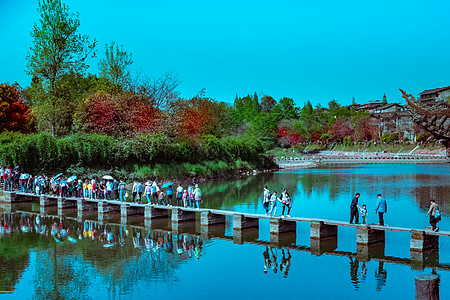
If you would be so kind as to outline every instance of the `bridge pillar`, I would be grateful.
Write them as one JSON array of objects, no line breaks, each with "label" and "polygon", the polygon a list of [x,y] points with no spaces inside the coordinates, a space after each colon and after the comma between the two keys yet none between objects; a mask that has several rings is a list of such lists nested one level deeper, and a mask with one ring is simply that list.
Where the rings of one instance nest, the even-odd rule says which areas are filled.
[{"label": "bridge pillar", "polygon": [[357,259],[361,261],[369,261],[373,258],[384,258],[385,254],[385,243],[380,243],[376,244],[372,244],[370,245],[362,244],[357,244]]},{"label": "bridge pillar", "polygon": [[285,232],[287,233],[280,234],[270,233],[270,246],[273,247],[279,247],[295,245],[296,241],[296,233],[294,232]]},{"label": "bridge pillar", "polygon": [[82,198],[78,198],[77,201],[77,210],[83,212],[81,211],[91,210],[97,208],[98,204],[96,203],[89,202]]},{"label": "bridge pillar", "polygon": [[[245,215],[241,214],[234,214],[233,217],[233,229],[237,230],[241,230],[251,228],[259,228],[259,219],[257,218],[246,217]],[[272,229],[272,224],[271,227]]]},{"label": "bridge pillar", "polygon": [[338,226],[336,225],[330,225],[326,224],[325,225],[323,221],[313,221],[311,222],[310,233],[310,239],[314,239],[337,238]]},{"label": "bridge pillar", "polygon": [[0,203],[0,210],[5,214],[10,214],[12,211],[12,204],[10,203]]},{"label": "bridge pillar", "polygon": [[335,237],[330,237],[325,239],[321,239],[313,238],[311,236],[310,243],[311,247],[310,245],[311,254],[314,255],[319,256],[327,252],[331,252],[337,249],[338,243],[337,238]]},{"label": "bridge pillar", "polygon": [[274,218],[270,219],[270,234],[279,234],[291,232],[296,232],[296,222],[294,221],[287,221],[280,218]]},{"label": "bridge pillar", "polygon": [[415,277],[415,300],[427,300],[440,299],[439,294],[439,285],[440,279],[438,275],[432,274],[421,274]]},{"label": "bridge pillar", "polygon": [[225,225],[224,223],[222,224],[216,224],[205,226],[201,226],[201,236],[204,240],[208,240],[213,237],[220,237],[225,235]]},{"label": "bridge pillar", "polygon": [[186,221],[195,221],[196,217],[196,215],[195,211],[185,210],[181,208],[175,207],[176,208],[172,208],[172,222],[174,223]]},{"label": "bridge pillar", "polygon": [[48,206],[52,206],[57,205],[57,199],[46,197],[48,196],[40,196],[39,198],[40,202],[40,206],[43,207]]},{"label": "bridge pillar", "polygon": [[105,201],[99,201],[98,204],[98,213],[99,215],[102,214],[114,212],[119,212],[120,210],[120,206],[118,205],[113,205]]},{"label": "bridge pillar", "polygon": [[158,208],[154,206],[147,206],[146,205],[144,214],[145,220],[149,220],[157,218],[164,218],[168,217],[168,209],[164,208]]},{"label": "bridge pillar", "polygon": [[144,207],[139,207],[131,206],[128,204],[121,204],[120,207],[121,214],[121,218],[126,218],[131,215],[144,214]]},{"label": "bridge pillar", "polygon": [[245,242],[251,242],[257,240],[259,236],[259,228],[250,228],[242,230],[240,229],[236,229],[236,227],[233,231],[233,242],[236,244],[242,244]]},{"label": "bridge pillar", "polygon": [[0,197],[0,201],[4,203],[11,203],[16,202],[17,198],[18,198],[16,193],[14,192],[5,192],[7,191],[3,192],[3,197]]},{"label": "bridge pillar", "polygon": [[184,220],[186,221],[172,222],[171,223],[171,227],[173,234],[177,235],[180,233],[189,233],[196,234],[196,224],[195,220]]},{"label": "bridge pillar", "polygon": [[415,230],[411,230],[411,239],[410,248],[411,252],[422,252],[434,249],[438,249],[439,245],[439,236],[431,235],[427,234],[425,231]]},{"label": "bridge pillar", "polygon": [[204,226],[208,226],[216,224],[225,224],[225,215],[212,213],[211,211],[201,212],[201,225]]},{"label": "bridge pillar", "polygon": [[437,267],[439,264],[439,250],[437,249],[433,249],[425,252],[412,251],[410,252],[411,258],[411,268],[415,270],[422,270],[426,267]]},{"label": "bridge pillar", "polygon": [[72,208],[77,206],[77,205],[76,201],[69,201],[64,198],[57,198],[57,205],[58,209],[68,208]]},{"label": "bridge pillar", "polygon": [[357,226],[357,244],[362,245],[369,245],[379,243],[384,243],[385,241],[385,231],[383,230],[376,229],[372,228],[369,226]]}]

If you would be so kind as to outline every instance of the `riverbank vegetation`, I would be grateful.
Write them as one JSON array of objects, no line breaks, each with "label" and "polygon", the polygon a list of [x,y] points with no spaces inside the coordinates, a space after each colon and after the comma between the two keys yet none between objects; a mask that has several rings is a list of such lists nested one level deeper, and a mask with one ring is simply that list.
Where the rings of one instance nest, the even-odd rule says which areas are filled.
[{"label": "riverbank vegetation", "polygon": [[40,19],[31,32],[33,43],[27,58],[27,72],[32,78],[29,86],[22,88],[17,84],[1,83],[0,91],[0,164],[21,165],[26,171],[66,171],[76,174],[109,170],[123,176],[143,178],[148,177],[172,178],[178,176],[211,176],[258,168],[272,168],[273,164],[269,157],[273,148],[296,150],[305,147],[327,148],[377,142],[391,143],[402,140],[397,134],[380,135],[377,128],[371,124],[369,113],[355,110],[355,105],[343,106],[333,99],[326,107],[319,105],[313,107],[309,101],[302,107],[297,106],[292,98],[286,97],[277,100],[268,95],[250,94],[220,101],[206,96],[206,89],[200,89],[193,97],[181,98],[178,89],[182,82],[176,73],[168,72],[161,75],[132,74],[133,55],[121,45],[112,42],[104,46],[104,54],[98,62],[98,74],[88,74],[87,59],[97,53],[97,41],[79,33],[80,19],[60,0],[46,0],[39,4]]}]

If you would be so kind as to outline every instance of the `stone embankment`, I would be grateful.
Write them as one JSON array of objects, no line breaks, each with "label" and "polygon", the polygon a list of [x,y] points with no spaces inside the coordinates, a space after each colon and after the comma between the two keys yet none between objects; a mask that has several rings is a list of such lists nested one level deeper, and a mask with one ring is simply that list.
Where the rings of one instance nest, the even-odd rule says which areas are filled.
[{"label": "stone embankment", "polygon": [[435,150],[431,151],[422,149],[409,153],[368,152],[352,152],[330,151],[322,151],[315,154],[302,157],[286,157],[275,159],[280,168],[307,168],[314,167],[320,164],[337,163],[445,163],[449,162],[445,152],[441,150]]}]

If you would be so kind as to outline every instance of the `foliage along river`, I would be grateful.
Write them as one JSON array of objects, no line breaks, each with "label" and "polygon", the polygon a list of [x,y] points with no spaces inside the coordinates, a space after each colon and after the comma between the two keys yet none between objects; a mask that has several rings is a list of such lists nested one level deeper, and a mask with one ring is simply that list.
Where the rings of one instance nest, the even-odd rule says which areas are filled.
[{"label": "foliage along river", "polygon": [[[418,274],[436,272],[441,277],[440,292],[442,299],[450,299],[450,238],[441,236],[439,251],[429,254],[428,265],[411,267],[409,247],[410,234],[387,232],[384,252],[379,253],[371,260],[357,258],[356,229],[339,227],[338,244],[326,253],[310,253],[309,224],[297,224],[297,237],[293,245],[271,248],[269,242],[269,222],[261,219],[259,232],[250,232],[244,239],[258,241],[253,243],[234,241],[231,219],[214,233],[203,233],[198,223],[185,224],[178,232],[172,232],[168,220],[153,222],[151,230],[120,226],[120,217],[112,216],[106,225],[95,225],[96,213],[88,213],[84,216],[87,221],[79,223],[76,219],[38,216],[39,204],[22,204],[14,209],[33,213],[21,213],[3,214],[1,221],[7,224],[0,232],[0,297],[19,299],[90,299],[154,298],[167,299],[278,299],[288,297],[294,299],[393,299],[414,297],[414,279]],[[292,169],[269,174],[259,174],[240,179],[230,179],[202,184],[205,207],[252,213],[263,213],[261,198],[263,185],[267,184],[271,190],[287,188],[293,196],[292,216],[314,217],[348,221],[350,200],[356,191],[361,193],[359,204],[367,204],[369,224],[377,221],[373,208],[377,193],[383,193],[388,203],[388,212],[384,218],[388,226],[423,228],[428,225],[426,214],[431,196],[441,205],[443,218],[439,225],[442,230],[450,230],[450,165],[441,164],[437,165],[371,165],[326,166],[312,169]],[[63,236],[57,241],[50,234],[55,223],[57,228],[67,230],[69,238]],[[76,212],[67,209],[64,214],[76,217]],[[143,226],[141,218],[130,222]],[[57,215],[56,211],[49,210],[49,215]]]}]

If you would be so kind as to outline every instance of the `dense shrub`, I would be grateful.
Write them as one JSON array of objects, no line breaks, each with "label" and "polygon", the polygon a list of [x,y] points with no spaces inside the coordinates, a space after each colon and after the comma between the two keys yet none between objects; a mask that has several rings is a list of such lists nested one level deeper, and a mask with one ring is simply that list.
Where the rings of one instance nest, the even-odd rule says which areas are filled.
[{"label": "dense shrub", "polygon": [[[255,166],[265,164],[268,160],[262,156],[264,149],[259,139],[246,136],[235,138],[228,138],[221,140],[212,135],[205,135],[202,139],[182,140],[171,140],[168,136],[144,134],[129,138],[117,138],[106,135],[96,134],[84,134],[80,133],[63,138],[55,138],[47,133],[25,135],[7,132],[0,134],[0,164],[9,165],[21,165],[23,170],[29,171],[64,172],[70,169],[82,173],[84,168],[93,168],[111,170],[116,167],[137,170],[132,166],[155,166],[150,169],[140,169],[137,176],[142,177],[149,174],[153,174],[188,173],[194,176],[206,176],[206,174],[218,174],[225,171],[229,163],[236,161],[247,162]],[[181,169],[174,166],[185,164]],[[172,165],[166,171],[167,165]],[[208,164],[203,163],[210,160]]]}]

